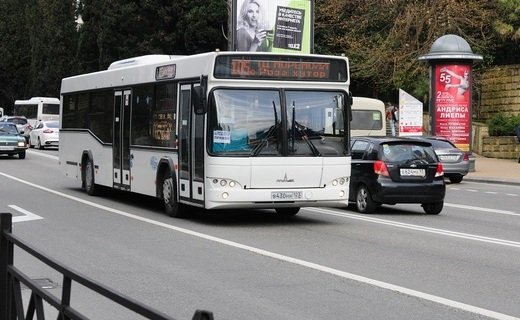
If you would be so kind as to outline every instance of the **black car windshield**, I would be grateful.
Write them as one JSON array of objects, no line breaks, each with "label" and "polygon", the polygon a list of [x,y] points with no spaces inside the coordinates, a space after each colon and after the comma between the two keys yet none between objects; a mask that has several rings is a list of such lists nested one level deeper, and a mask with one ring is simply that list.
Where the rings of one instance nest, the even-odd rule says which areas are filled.
[{"label": "black car windshield", "polygon": [[424,164],[437,163],[437,158],[434,151],[432,147],[423,145],[413,144],[408,143],[402,144],[394,144],[386,143],[381,145],[381,156],[382,160],[389,162],[396,163],[407,163],[416,162]]},{"label": "black car windshield", "polygon": [[16,125],[9,123],[0,123],[0,133],[17,134],[18,134],[18,131]]},{"label": "black car windshield", "polygon": [[431,139],[430,141],[435,149],[455,149],[456,147],[451,143],[447,141],[441,140]]}]

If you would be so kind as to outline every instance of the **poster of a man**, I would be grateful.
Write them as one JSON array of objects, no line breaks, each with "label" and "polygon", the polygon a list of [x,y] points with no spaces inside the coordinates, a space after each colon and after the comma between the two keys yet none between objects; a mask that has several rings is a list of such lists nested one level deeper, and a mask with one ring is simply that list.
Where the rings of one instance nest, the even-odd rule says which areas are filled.
[{"label": "poster of a man", "polygon": [[233,9],[236,14],[234,14],[232,44],[233,50],[240,51],[251,51],[256,52],[260,51],[275,52],[312,53],[313,27],[312,16],[313,18],[313,1],[309,0],[233,0]]}]

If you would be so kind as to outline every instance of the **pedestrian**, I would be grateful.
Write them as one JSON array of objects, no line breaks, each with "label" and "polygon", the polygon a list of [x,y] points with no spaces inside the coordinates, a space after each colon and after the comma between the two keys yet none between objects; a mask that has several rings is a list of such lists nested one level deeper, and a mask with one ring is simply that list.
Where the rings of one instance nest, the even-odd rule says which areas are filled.
[{"label": "pedestrian", "polygon": [[398,128],[399,113],[398,108],[394,105],[393,105],[389,102],[387,102],[387,113],[386,117],[390,124],[392,136],[396,136],[397,126]]}]

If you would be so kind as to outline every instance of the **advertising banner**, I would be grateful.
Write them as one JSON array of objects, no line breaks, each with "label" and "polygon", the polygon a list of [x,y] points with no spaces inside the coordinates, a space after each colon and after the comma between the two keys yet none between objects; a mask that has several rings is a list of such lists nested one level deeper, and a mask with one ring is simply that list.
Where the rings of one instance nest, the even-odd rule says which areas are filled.
[{"label": "advertising banner", "polygon": [[433,115],[434,125],[434,134],[446,137],[462,150],[466,151],[470,151],[471,119],[471,83],[470,79],[471,65],[467,64],[439,64],[434,66],[434,72],[435,98],[434,96],[435,107]]},{"label": "advertising banner", "polygon": [[399,136],[422,136],[423,118],[423,103],[405,91],[399,88]]},{"label": "advertising banner", "polygon": [[312,53],[313,49],[313,9],[313,0],[232,0],[233,7],[232,38],[232,51],[277,52],[308,53]]}]

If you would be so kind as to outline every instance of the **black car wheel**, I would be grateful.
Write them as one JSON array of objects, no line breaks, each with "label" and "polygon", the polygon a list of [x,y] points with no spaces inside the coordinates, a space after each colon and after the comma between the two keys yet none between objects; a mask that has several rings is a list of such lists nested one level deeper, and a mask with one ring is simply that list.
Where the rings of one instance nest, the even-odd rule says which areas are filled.
[{"label": "black car wheel", "polygon": [[276,208],[275,210],[278,215],[285,216],[293,216],[297,214],[300,210],[300,208],[296,207],[294,208]]},{"label": "black car wheel", "polygon": [[25,159],[26,155],[26,153],[24,150],[22,153],[21,151],[18,155],[19,159]]},{"label": "black car wheel", "polygon": [[449,177],[450,182],[453,183],[459,183],[463,180],[463,176],[461,175],[457,176]]},{"label": "black car wheel", "polygon": [[428,203],[422,205],[422,206],[425,213],[431,215],[437,215],[442,211],[443,207],[443,202],[441,201],[442,202]]},{"label": "black car wheel", "polygon": [[356,207],[358,212],[363,213],[369,214],[374,212],[376,210],[377,206],[377,205],[372,199],[370,192],[366,186],[362,184],[358,188],[356,194]]}]

